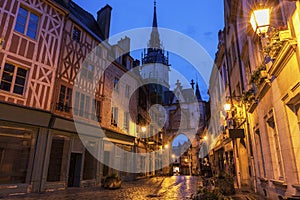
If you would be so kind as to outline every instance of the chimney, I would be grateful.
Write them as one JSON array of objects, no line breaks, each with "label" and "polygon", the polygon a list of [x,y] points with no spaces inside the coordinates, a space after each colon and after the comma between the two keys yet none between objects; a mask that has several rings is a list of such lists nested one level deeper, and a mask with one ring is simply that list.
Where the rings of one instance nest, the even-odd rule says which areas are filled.
[{"label": "chimney", "polygon": [[121,49],[122,48],[125,53],[129,53],[130,51],[130,38],[126,36],[125,36],[124,40],[122,37],[122,39],[118,41],[118,45]]},{"label": "chimney", "polygon": [[71,0],[63,0],[64,3],[68,6],[70,4]]},{"label": "chimney", "polygon": [[103,34],[104,40],[108,39],[109,35],[110,27],[111,13],[112,7],[107,4],[106,6],[105,6],[97,12],[97,23]]}]

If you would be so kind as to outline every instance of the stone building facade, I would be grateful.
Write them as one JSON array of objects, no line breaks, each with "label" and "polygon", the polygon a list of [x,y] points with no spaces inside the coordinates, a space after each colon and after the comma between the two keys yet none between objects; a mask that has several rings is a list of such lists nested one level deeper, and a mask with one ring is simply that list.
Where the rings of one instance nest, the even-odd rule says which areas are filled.
[{"label": "stone building facade", "polygon": [[[238,187],[248,187],[270,199],[282,199],[299,195],[299,132],[299,111],[298,107],[299,101],[299,44],[299,1],[283,1],[279,0],[270,2],[258,1],[224,1],[225,15],[225,28],[223,33],[224,41],[224,54],[218,51],[216,58],[224,55],[226,64],[218,63],[220,74],[224,74],[221,67],[225,66],[226,74],[222,79],[227,80],[225,96],[229,96],[233,107],[226,115],[226,120],[224,124],[229,128],[241,128],[244,134],[237,138],[232,137],[234,152],[235,173]],[[272,8],[270,14],[270,26],[266,34],[259,36],[253,31],[249,22],[252,11],[261,7],[260,2],[266,7]],[[227,135],[225,126],[224,136],[219,141],[220,147],[225,148],[226,135]],[[212,88],[211,94],[220,88]]]}]

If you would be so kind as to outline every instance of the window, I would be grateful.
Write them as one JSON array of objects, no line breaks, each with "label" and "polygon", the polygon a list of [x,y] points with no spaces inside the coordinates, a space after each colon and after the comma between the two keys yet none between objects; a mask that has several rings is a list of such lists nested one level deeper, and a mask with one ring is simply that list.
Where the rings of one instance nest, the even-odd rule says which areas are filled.
[{"label": "window", "polygon": [[115,52],[115,57],[117,62],[120,63],[121,63],[122,58],[118,49],[116,47]]},{"label": "window", "polygon": [[76,92],[75,97],[74,110],[74,114],[77,115],[78,115],[79,100],[80,94],[79,92]]},{"label": "window", "polygon": [[88,79],[93,80],[94,72],[94,66],[90,65],[88,65]]},{"label": "window", "polygon": [[79,112],[79,116],[83,116],[84,112],[85,102],[85,96],[86,95],[82,94],[80,96],[80,103]]},{"label": "window", "polygon": [[131,63],[130,59],[127,59],[126,62],[126,66],[127,70],[130,70],[131,68]]},{"label": "window", "polygon": [[117,126],[118,120],[118,108],[116,107],[112,107],[111,120],[111,124],[115,126]]},{"label": "window", "polygon": [[119,91],[119,86],[118,81],[119,83],[119,78],[115,77],[114,80],[114,87],[115,91]]},{"label": "window", "polygon": [[284,175],[283,162],[281,153],[281,149],[280,144],[279,137],[277,132],[275,123],[274,118],[272,115],[267,121],[268,127],[267,126],[269,135],[271,141],[270,142],[271,149],[272,155],[275,156],[271,159],[274,159],[276,164],[276,166],[274,166],[274,174],[276,179],[283,179]]},{"label": "window", "polygon": [[101,58],[102,56],[102,48],[99,44],[96,48],[96,55]]},{"label": "window", "polygon": [[85,101],[85,110],[84,114],[85,118],[89,118],[90,110],[90,97],[88,96],[86,96]]},{"label": "window", "polygon": [[6,184],[27,183],[26,178],[30,172],[28,174],[28,166],[31,161],[30,157],[31,153],[31,147],[33,143],[32,139],[33,137],[32,132],[29,130],[14,129],[10,127],[0,127],[0,176],[1,176],[0,180],[0,184]]},{"label": "window", "polygon": [[126,131],[127,133],[129,130],[129,113],[128,112],[124,112],[124,128]]},{"label": "window", "polygon": [[81,31],[76,27],[74,27],[73,30],[72,36],[72,40],[77,41],[75,42],[80,42]]},{"label": "window", "polygon": [[125,97],[129,98],[130,92],[130,86],[128,85],[126,85],[125,92]]},{"label": "window", "polygon": [[56,109],[60,111],[66,112],[70,112],[71,108],[72,89],[65,86],[61,85],[60,91],[59,98]]},{"label": "window", "polygon": [[101,110],[101,102],[98,100],[94,99],[93,101],[94,103],[93,107],[94,105],[94,112],[93,110],[94,115],[93,116],[93,120],[100,122],[101,120],[101,114],[100,116]]},{"label": "window", "polygon": [[78,92],[76,92],[75,97],[74,110],[74,114],[82,117],[89,118],[90,112],[90,97],[86,95],[82,94]]},{"label": "window", "polygon": [[264,155],[262,141],[260,131],[261,130],[257,129],[255,131],[254,129],[255,135],[255,141],[257,149],[258,153],[257,151],[258,162],[259,172],[261,177],[266,177],[266,170],[265,166]]},{"label": "window", "polygon": [[37,38],[36,37],[38,25],[39,17],[35,14],[30,11],[27,10],[27,9],[20,7],[19,10],[16,23],[15,28],[16,31],[26,35],[27,36],[33,39]]},{"label": "window", "polygon": [[14,93],[18,94],[23,95],[24,91],[25,83],[26,82],[27,70],[23,68],[17,67],[11,64],[6,63],[4,67],[4,72],[3,70],[2,78],[1,82],[0,89],[3,90]]},{"label": "window", "polygon": [[61,176],[62,169],[63,165],[62,166],[63,162],[64,147],[65,141],[63,137],[55,136],[52,139],[51,151],[50,155],[49,164],[48,170],[47,181],[51,182],[60,181],[62,177]]}]

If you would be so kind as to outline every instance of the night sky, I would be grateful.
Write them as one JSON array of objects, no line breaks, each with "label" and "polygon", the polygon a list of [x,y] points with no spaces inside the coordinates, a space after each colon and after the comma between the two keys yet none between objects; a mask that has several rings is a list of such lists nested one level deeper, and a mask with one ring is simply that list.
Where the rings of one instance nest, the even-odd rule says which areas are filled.
[{"label": "night sky", "polygon": [[[161,28],[168,28],[182,33],[190,37],[200,44],[210,56],[213,61],[217,50],[218,37],[218,31],[223,28],[224,24],[223,15],[223,0],[215,0],[205,1],[199,0],[177,1],[157,0],[157,10],[158,26]],[[153,13],[153,0],[86,0],[72,0],[76,3],[96,17],[96,12],[108,3],[112,8],[112,13],[110,33],[111,36],[121,32],[136,28],[149,27],[152,25]],[[188,80],[193,79],[198,82],[201,89],[201,94],[204,99],[208,100],[207,90],[208,86],[203,79],[207,81],[210,77],[203,77],[191,68],[190,64],[180,57],[170,54],[170,62],[173,68],[177,70]],[[174,87],[177,78],[171,75],[170,82],[171,87]],[[141,59],[140,52],[132,52],[133,57],[137,59]],[[183,83],[184,88],[190,86]]]}]

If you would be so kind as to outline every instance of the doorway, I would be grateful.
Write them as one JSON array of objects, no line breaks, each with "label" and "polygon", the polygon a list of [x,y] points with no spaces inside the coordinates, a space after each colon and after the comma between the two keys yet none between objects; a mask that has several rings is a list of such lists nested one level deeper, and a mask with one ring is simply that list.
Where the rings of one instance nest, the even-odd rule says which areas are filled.
[{"label": "doorway", "polygon": [[80,178],[81,172],[82,158],[82,154],[80,153],[71,153],[70,163],[69,170],[68,187],[80,187]]},{"label": "doorway", "polygon": [[108,175],[109,173],[109,167],[107,165],[109,164],[110,152],[108,151],[104,151],[104,158],[103,171],[103,175],[104,177]]}]

